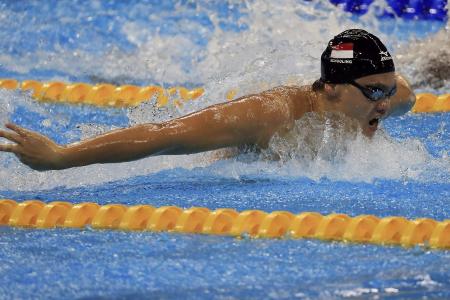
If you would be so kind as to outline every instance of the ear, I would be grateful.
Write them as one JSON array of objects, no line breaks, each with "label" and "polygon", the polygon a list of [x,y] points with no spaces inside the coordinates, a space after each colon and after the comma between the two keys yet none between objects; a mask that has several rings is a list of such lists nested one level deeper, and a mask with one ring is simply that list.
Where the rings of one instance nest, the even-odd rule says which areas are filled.
[{"label": "ear", "polygon": [[333,84],[325,83],[324,87],[324,91],[327,96],[328,100],[336,102],[340,101],[339,100],[340,93],[338,88],[336,84]]}]

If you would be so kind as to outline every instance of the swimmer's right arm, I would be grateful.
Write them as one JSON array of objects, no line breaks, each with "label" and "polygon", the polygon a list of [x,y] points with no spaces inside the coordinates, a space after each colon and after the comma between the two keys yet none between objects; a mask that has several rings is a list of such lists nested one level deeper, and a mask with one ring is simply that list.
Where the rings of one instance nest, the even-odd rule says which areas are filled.
[{"label": "swimmer's right arm", "polygon": [[128,128],[111,131],[99,136],[64,146],[58,145],[44,136],[13,124],[6,125],[14,132],[0,131],[0,135],[18,144],[16,145],[0,145],[0,151],[14,152],[22,162],[37,170],[62,169],[87,165],[97,163],[109,163],[130,161],[153,155],[170,154],[188,154],[245,144],[255,144],[262,143],[270,137],[279,124],[285,123],[286,113],[276,100],[269,96],[254,95],[231,102],[215,105],[195,113],[160,124],[143,124]]}]

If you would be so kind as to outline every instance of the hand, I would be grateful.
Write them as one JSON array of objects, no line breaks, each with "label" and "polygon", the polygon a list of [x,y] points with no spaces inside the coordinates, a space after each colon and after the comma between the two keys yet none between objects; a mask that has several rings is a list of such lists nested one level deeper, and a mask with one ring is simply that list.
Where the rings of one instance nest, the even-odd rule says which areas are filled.
[{"label": "hand", "polygon": [[64,148],[45,136],[33,131],[21,127],[11,123],[9,123],[5,126],[13,131],[0,130],[0,136],[17,144],[0,144],[0,151],[9,152],[14,153],[19,159],[23,163],[36,170],[41,171],[55,169],[63,169],[63,152]]}]

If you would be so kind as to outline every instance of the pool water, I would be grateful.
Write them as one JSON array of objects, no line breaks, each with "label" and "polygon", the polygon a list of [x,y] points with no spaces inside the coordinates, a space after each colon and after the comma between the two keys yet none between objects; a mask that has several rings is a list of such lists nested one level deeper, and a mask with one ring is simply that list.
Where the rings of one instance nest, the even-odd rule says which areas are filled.
[{"label": "pool water", "polygon": [[[147,122],[159,122],[224,100],[226,91],[238,88],[238,95],[285,83],[308,84],[318,76],[318,59],[326,41],[344,28],[363,27],[381,36],[401,64],[397,66],[420,91],[443,93],[450,90],[448,80],[440,86],[423,85],[417,71],[427,62],[425,53],[446,50],[432,41],[435,36],[449,37],[445,22],[409,21],[398,19],[376,19],[374,10],[356,18],[325,2],[288,1],[275,5],[269,1],[253,1],[248,3],[176,1],[152,2],[131,1],[126,4],[113,1],[71,2],[50,1],[46,3],[0,3],[0,77],[94,83],[107,81],[117,84],[205,86],[205,96],[180,108],[173,107],[157,108],[150,102],[132,110],[36,103],[26,94],[16,91],[0,90],[0,122],[9,120],[44,133],[60,143],[68,143],[116,128]],[[0,227],[0,299],[134,299],[138,298],[253,299],[425,298],[434,299],[450,298],[450,252],[420,248],[389,247],[287,239],[269,240],[165,233],[59,229],[37,230]],[[226,207],[238,209],[287,210],[292,212],[315,211],[322,213],[373,214],[381,217],[396,215],[412,218],[426,217],[442,220],[450,218],[450,183],[449,132],[450,114],[409,114],[384,120],[381,131],[370,141],[359,135],[350,138],[339,131],[330,138],[321,141],[319,154],[310,161],[301,155],[305,141],[299,136],[296,147],[273,141],[271,148],[289,158],[282,162],[264,161],[250,154],[217,161],[212,160],[213,153],[148,158],[135,162],[110,165],[96,165],[60,171],[36,172],[20,164],[16,158],[8,154],[0,154],[0,197],[17,200],[38,199],[47,202],[58,200],[84,202],[190,206],[203,206],[212,209]],[[411,49],[417,49],[416,58],[407,64]],[[429,41],[427,52],[420,45]],[[330,128],[321,128],[324,137]],[[300,121],[295,130],[302,130]]]}]

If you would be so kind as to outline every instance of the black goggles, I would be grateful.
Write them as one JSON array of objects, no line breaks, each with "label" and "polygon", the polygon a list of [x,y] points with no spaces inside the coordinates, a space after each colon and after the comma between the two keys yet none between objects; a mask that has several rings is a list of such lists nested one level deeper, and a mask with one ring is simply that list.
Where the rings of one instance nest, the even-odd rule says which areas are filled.
[{"label": "black goggles", "polygon": [[348,83],[358,88],[369,100],[373,101],[377,101],[383,99],[388,98],[394,95],[397,91],[397,87],[396,85],[389,91],[385,91],[384,89],[377,87],[366,87],[359,84],[353,80]]}]

